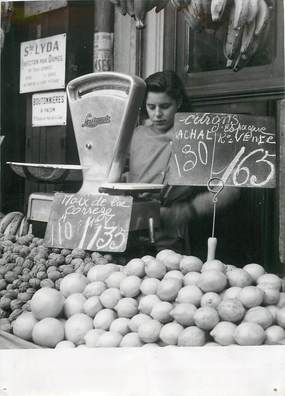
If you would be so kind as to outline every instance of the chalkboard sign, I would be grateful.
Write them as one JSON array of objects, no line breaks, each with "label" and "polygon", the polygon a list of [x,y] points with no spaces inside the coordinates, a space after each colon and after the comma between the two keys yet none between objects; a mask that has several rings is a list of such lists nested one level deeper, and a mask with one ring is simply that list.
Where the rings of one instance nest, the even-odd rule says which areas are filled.
[{"label": "chalkboard sign", "polygon": [[221,179],[224,185],[242,187],[254,187],[273,188],[276,184],[275,175],[276,153],[276,137],[273,118],[267,117],[219,113],[177,113],[175,117],[174,134],[168,181],[169,185],[207,185],[210,178],[214,180]]},{"label": "chalkboard sign", "polygon": [[56,193],[53,201],[45,235],[45,240],[48,246],[63,248],[81,248],[86,250],[95,251],[122,252],[126,250],[133,198],[130,196],[113,196],[105,194],[74,194]]}]

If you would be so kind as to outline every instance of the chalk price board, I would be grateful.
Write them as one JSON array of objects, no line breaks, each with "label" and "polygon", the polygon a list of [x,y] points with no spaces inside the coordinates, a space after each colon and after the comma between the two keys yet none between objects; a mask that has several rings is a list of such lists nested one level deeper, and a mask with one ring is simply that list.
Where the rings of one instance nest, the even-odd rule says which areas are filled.
[{"label": "chalk price board", "polygon": [[267,117],[219,113],[177,113],[175,117],[174,134],[168,181],[169,185],[207,185],[210,178],[217,178],[222,180],[224,185],[242,187],[254,187],[273,188],[276,184],[275,176],[276,158],[276,137],[273,118]]},{"label": "chalk price board", "polygon": [[102,194],[74,194],[56,193],[53,201],[50,215],[45,235],[45,241],[50,247],[68,248],[72,249],[78,247],[86,250],[95,251],[122,252],[125,251],[127,242],[132,206],[133,198],[129,196],[118,196]]}]

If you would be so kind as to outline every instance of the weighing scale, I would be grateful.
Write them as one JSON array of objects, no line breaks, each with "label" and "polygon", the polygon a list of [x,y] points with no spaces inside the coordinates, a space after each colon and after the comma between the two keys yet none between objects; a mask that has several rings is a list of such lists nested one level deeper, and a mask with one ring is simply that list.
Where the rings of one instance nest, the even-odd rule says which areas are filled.
[{"label": "weighing scale", "polygon": [[[67,93],[79,157],[80,165],[22,163],[14,162],[7,162],[17,174],[30,180],[48,183],[62,183],[83,180],[78,194],[98,194],[130,195],[134,197],[130,225],[130,231],[149,229],[150,242],[154,243],[154,228],[159,224],[159,203],[153,200],[142,198],[145,192],[158,192],[163,188],[163,184],[119,183],[124,170],[128,149],[137,120],[139,109],[145,94],[145,83],[141,78],[113,72],[103,72],[84,75],[69,82],[67,86]],[[50,212],[54,194],[44,193],[32,193],[29,197],[27,215],[28,220],[35,221],[48,222]]]}]

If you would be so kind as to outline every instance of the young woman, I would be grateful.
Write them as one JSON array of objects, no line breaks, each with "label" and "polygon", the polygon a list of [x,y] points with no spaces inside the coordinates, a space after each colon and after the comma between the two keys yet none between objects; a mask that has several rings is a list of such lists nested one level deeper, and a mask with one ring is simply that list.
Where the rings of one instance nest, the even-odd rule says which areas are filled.
[{"label": "young woman", "polygon": [[[191,111],[181,81],[173,71],[163,71],[151,75],[145,80],[147,88],[144,104],[142,111],[147,118],[145,124],[136,128],[131,143],[130,150],[128,182],[155,183],[166,184],[171,154],[171,148],[174,131],[174,119],[176,112]],[[158,250],[169,248],[185,254],[191,254],[191,236],[191,223],[213,214],[212,194],[205,187],[181,186],[166,186],[159,198],[161,205],[161,226],[156,236]],[[225,188],[219,196],[217,208],[219,210],[229,205],[239,197],[239,191],[234,188]],[[204,239],[207,240],[208,234]]]}]

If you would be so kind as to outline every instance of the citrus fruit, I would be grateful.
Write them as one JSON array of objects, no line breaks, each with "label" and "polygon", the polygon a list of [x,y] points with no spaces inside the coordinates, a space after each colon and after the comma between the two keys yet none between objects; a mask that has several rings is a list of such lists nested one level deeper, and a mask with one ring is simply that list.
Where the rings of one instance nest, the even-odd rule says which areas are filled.
[{"label": "citrus fruit", "polygon": [[77,313],[66,320],[65,325],[65,338],[70,341],[71,341],[76,345],[83,344],[84,342],[84,337],[88,330],[92,329],[93,327],[93,322],[91,318],[87,315],[83,313]]},{"label": "citrus fruit", "polygon": [[157,290],[157,296],[163,301],[174,301],[182,285],[182,281],[174,278],[171,278],[167,279],[162,279],[158,285]]},{"label": "citrus fruit", "polygon": [[115,265],[117,264],[107,263],[109,264],[99,264],[92,267],[90,269],[87,274],[87,278],[90,282],[97,281],[105,281],[111,273],[115,272],[120,270],[119,266]]},{"label": "citrus fruit", "polygon": [[237,344],[244,346],[257,345],[262,345],[266,337],[264,329],[258,324],[256,323],[244,322],[237,326],[234,332],[234,338]]},{"label": "citrus fruit", "polygon": [[129,326],[130,320],[129,318],[128,318],[121,317],[116,319],[111,323],[110,327],[110,331],[113,331],[119,333],[123,336],[129,332],[130,330]]},{"label": "citrus fruit", "polygon": [[64,297],[68,297],[70,294],[77,293],[82,293],[84,290],[86,286],[88,281],[86,277],[83,275],[79,273],[74,272],[67,275],[63,278],[62,279],[60,285],[60,290]]},{"label": "citrus fruit", "polygon": [[145,263],[145,271],[146,275],[152,278],[162,279],[166,273],[166,267],[162,261],[157,259],[151,259]]},{"label": "citrus fruit", "polygon": [[157,290],[158,285],[160,281],[156,278],[147,278],[143,279],[140,285],[140,290],[144,295],[155,294]]},{"label": "citrus fruit", "polygon": [[124,273],[127,275],[133,275],[137,276],[141,278],[145,275],[145,263],[142,259],[138,258],[134,258],[128,262],[124,268]]},{"label": "citrus fruit", "polygon": [[83,305],[83,312],[92,318],[94,318],[98,311],[99,312],[102,308],[103,310],[103,307],[98,296],[92,296],[88,298],[87,299]]},{"label": "citrus fruit", "polygon": [[116,272],[111,273],[105,280],[105,284],[109,287],[107,288],[117,288],[119,289],[121,281],[127,276],[125,273],[116,271],[118,272]]},{"label": "citrus fruit", "polygon": [[119,346],[122,339],[122,335],[119,333],[112,331],[106,331],[99,335],[98,339],[96,343],[96,347],[117,347]]},{"label": "citrus fruit", "polygon": [[173,252],[169,253],[164,255],[163,259],[159,258],[159,254],[163,252],[159,252],[157,256],[157,259],[160,259],[164,264],[168,270],[176,270],[180,269],[180,261],[182,257],[180,254]]},{"label": "citrus fruit", "polygon": [[219,321],[219,316],[217,312],[214,308],[207,306],[202,307],[198,308],[194,315],[194,321],[195,325],[204,330],[210,330],[214,328]]},{"label": "citrus fruit", "polygon": [[175,321],[183,326],[189,326],[194,325],[194,315],[197,310],[197,308],[194,304],[186,303],[179,303],[174,307],[170,313],[170,314],[175,320]]},{"label": "citrus fruit", "polygon": [[120,343],[120,347],[139,347],[143,345],[141,340],[139,336],[136,332],[131,332],[125,335],[124,335]]},{"label": "citrus fruit", "polygon": [[248,310],[245,315],[243,321],[246,322],[256,323],[263,327],[265,329],[273,324],[274,319],[271,313],[264,307],[259,306],[257,307],[253,307]]},{"label": "citrus fruit", "polygon": [[85,343],[87,347],[96,347],[96,344],[99,338],[104,332],[106,330],[100,329],[91,329],[87,331],[83,338]]},{"label": "citrus fruit", "polygon": [[150,313],[155,303],[159,302],[160,300],[157,295],[153,295],[151,294],[142,297],[139,302],[138,308],[140,312],[145,314],[150,315]]},{"label": "citrus fruit", "polygon": [[235,323],[240,321],[244,316],[245,312],[245,309],[242,304],[238,299],[234,298],[232,299],[223,299],[219,305],[218,304],[217,310],[220,317],[223,321],[227,321]]},{"label": "citrus fruit", "polygon": [[53,348],[61,341],[64,339],[65,330],[64,329],[64,325],[57,319],[53,317],[46,317],[35,324],[32,331],[32,340],[38,345],[46,347]]},{"label": "citrus fruit", "polygon": [[137,276],[133,275],[131,275],[121,280],[120,285],[120,291],[123,296],[128,297],[136,297],[140,292],[141,279]]},{"label": "citrus fruit", "polygon": [[276,321],[278,325],[279,325],[285,329],[285,307],[281,308],[276,312]]},{"label": "citrus fruit", "polygon": [[200,277],[201,277],[201,273],[199,272],[188,272],[188,273],[184,275],[183,282],[185,286],[190,285],[196,285],[197,287]]},{"label": "citrus fruit", "polygon": [[232,345],[230,344],[235,344],[234,333],[237,326],[234,323],[225,321],[220,321],[222,322],[217,323],[210,333],[210,334],[213,338],[215,342],[223,346]]},{"label": "citrus fruit", "polygon": [[281,340],[285,338],[285,329],[278,325],[274,325],[269,327],[265,330],[266,337],[265,342],[265,344],[269,344],[271,345],[276,344]]},{"label": "citrus fruit", "polygon": [[271,288],[276,289],[280,291],[280,290],[282,286],[282,281],[277,275],[268,273],[262,275],[258,278],[257,283],[260,287],[265,288]]},{"label": "citrus fruit", "polygon": [[150,316],[143,313],[139,313],[135,315],[129,320],[129,329],[133,332],[137,332],[140,325],[146,321],[146,320],[150,320],[152,319]]},{"label": "citrus fruit", "polygon": [[238,296],[238,298],[246,308],[249,308],[261,305],[263,301],[264,295],[264,291],[259,288],[255,286],[244,286],[246,287],[242,288]]},{"label": "citrus fruit", "polygon": [[150,343],[156,342],[159,338],[160,331],[162,326],[160,322],[156,320],[152,319],[146,321],[139,326],[138,330],[138,334],[140,338],[143,342]]},{"label": "citrus fruit", "polygon": [[278,304],[277,304],[279,308],[281,308],[285,307],[285,292],[280,292]]},{"label": "citrus fruit", "polygon": [[32,312],[24,312],[18,316],[13,323],[12,327],[13,331],[13,334],[25,340],[31,341],[32,339],[32,333],[34,325],[39,321],[34,317],[34,316]]},{"label": "citrus fruit", "polygon": [[108,288],[101,294],[99,298],[101,303],[103,307],[108,308],[114,308],[117,304],[118,302],[121,298],[121,294],[119,289],[115,288]]},{"label": "citrus fruit", "polygon": [[199,287],[198,287],[194,285],[189,285],[182,287],[179,291],[176,300],[176,301],[180,303],[190,303],[196,305],[194,306],[199,306],[203,294]]},{"label": "citrus fruit", "polygon": [[263,304],[266,305],[277,305],[279,301],[280,297],[280,291],[277,289],[268,287],[268,285],[257,285],[258,289],[262,290],[264,294],[263,299]]},{"label": "citrus fruit", "polygon": [[171,322],[166,324],[161,328],[159,338],[167,345],[177,345],[178,339],[179,334],[184,330],[183,326],[175,322]]},{"label": "citrus fruit", "polygon": [[35,318],[39,320],[48,317],[57,317],[63,309],[64,302],[64,298],[61,292],[55,289],[48,287],[43,287],[35,292],[31,300],[31,305],[30,303],[31,310]]},{"label": "citrus fruit", "polygon": [[183,282],[184,276],[180,270],[171,270],[167,272],[163,278],[164,279],[174,278],[180,280],[182,281],[180,282]]},{"label": "citrus fruit", "polygon": [[271,314],[273,318],[273,322],[277,321],[276,320],[277,313],[279,310],[279,308],[275,305],[267,305],[266,308]]},{"label": "citrus fruit", "polygon": [[152,309],[150,314],[152,318],[157,320],[162,323],[165,323],[170,321],[171,319],[170,312],[172,311],[173,307],[173,306],[170,302],[164,301],[160,301],[156,303],[155,303]]},{"label": "citrus fruit", "polygon": [[201,306],[208,306],[214,308],[215,308],[218,306],[222,299],[219,294],[218,294],[214,292],[208,292],[204,294],[201,299]]},{"label": "citrus fruit", "polygon": [[190,272],[200,272],[203,265],[203,263],[198,257],[192,256],[188,256],[184,255],[180,261],[180,264],[179,264],[181,272],[185,275],[186,274]]},{"label": "citrus fruit", "polygon": [[219,292],[223,291],[227,284],[227,279],[226,275],[222,272],[217,270],[207,270],[203,272],[202,272],[200,277],[198,281],[198,284],[199,288],[205,292]]},{"label": "citrus fruit", "polygon": [[138,303],[136,299],[128,297],[124,297],[126,298],[122,298],[115,307],[114,309],[116,310],[119,317],[131,318],[132,317],[138,312]]},{"label": "citrus fruit", "polygon": [[83,295],[87,298],[91,297],[92,296],[100,296],[105,289],[106,291],[106,286],[104,282],[102,281],[93,281],[95,282],[90,282],[90,283],[86,285],[83,291]]},{"label": "citrus fruit", "polygon": [[83,294],[79,293],[75,293],[70,295],[65,299],[63,309],[64,314],[65,318],[68,318],[73,315],[77,313],[83,312],[83,306],[86,301],[86,299]]},{"label": "citrus fruit", "polygon": [[177,345],[180,346],[201,346],[205,345],[206,341],[206,335],[205,331],[196,326],[189,326],[179,333]]},{"label": "citrus fruit", "polygon": [[253,282],[252,278],[248,272],[243,269],[239,268],[237,268],[230,271],[227,274],[227,275],[229,283],[230,286],[234,286],[241,287],[250,286]]},{"label": "citrus fruit", "polygon": [[233,298],[238,298],[239,294],[242,289],[241,287],[233,286],[224,291],[222,298],[224,299]]},{"label": "citrus fruit", "polygon": [[115,311],[111,309],[106,308],[97,312],[93,320],[94,328],[97,329],[109,330],[111,324],[116,317],[116,315]]},{"label": "citrus fruit", "polygon": [[223,264],[220,260],[214,259],[212,260],[207,261],[202,265],[201,272],[203,272],[207,270],[215,270],[223,272],[225,272],[226,268],[224,262]]},{"label": "citrus fruit", "polygon": [[67,340],[63,340],[59,342],[58,342],[55,347],[57,349],[66,349],[75,348],[75,344],[72,342]]},{"label": "citrus fruit", "polygon": [[150,255],[146,255],[142,257],[141,256],[141,260],[144,261],[145,264],[148,260],[149,261],[155,259],[155,257]]},{"label": "citrus fruit", "polygon": [[253,281],[256,283],[259,277],[265,273],[265,272],[264,268],[260,265],[255,263],[251,263],[246,265],[242,268],[245,270],[249,273]]}]

